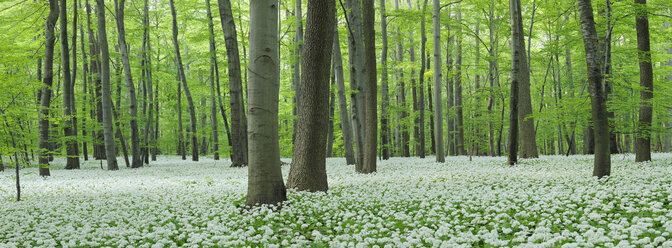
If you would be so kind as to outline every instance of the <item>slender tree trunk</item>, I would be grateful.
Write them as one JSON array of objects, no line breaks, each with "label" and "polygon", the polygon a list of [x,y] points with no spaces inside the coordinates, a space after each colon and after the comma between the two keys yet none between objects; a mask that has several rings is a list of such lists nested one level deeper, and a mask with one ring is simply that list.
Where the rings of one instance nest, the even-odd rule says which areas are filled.
[{"label": "slender tree trunk", "polygon": [[495,1],[491,0],[489,7],[489,41],[490,45],[488,62],[489,66],[488,78],[490,90],[488,104],[487,108],[488,112],[489,119],[488,124],[488,134],[489,148],[488,155],[495,156],[494,132],[493,113],[492,109],[495,104],[495,96],[494,92],[495,86],[495,81],[497,76],[496,65],[497,61],[496,60],[497,55],[496,50],[497,45],[495,37],[496,28],[495,21],[495,16],[494,11]]},{"label": "slender tree trunk", "polygon": [[[207,106],[207,100],[205,96],[202,96],[201,99],[201,132],[200,137],[201,135],[201,141],[197,144],[200,144],[200,150],[199,148],[200,155],[206,155],[208,151],[207,152],[208,147],[207,140],[207,131],[206,133],[207,125],[207,110],[206,112]],[[205,81],[201,72],[199,68],[199,83],[200,81],[202,87],[205,87],[206,85]],[[193,134],[196,135],[196,133]]]},{"label": "slender tree trunk", "polygon": [[66,163],[66,169],[79,169],[79,163],[77,138],[77,134],[74,128],[73,115],[76,115],[76,110],[72,109],[71,98],[75,99],[72,85],[74,82],[72,79],[70,69],[70,60],[68,39],[67,32],[67,23],[66,0],[60,0],[60,19],[59,23],[61,50],[61,64],[63,71],[63,95],[64,125],[65,142],[67,158]]},{"label": "slender tree trunk", "polygon": [[343,66],[340,43],[339,40],[338,28],[335,28],[334,35],[333,48],[336,82],[338,90],[339,110],[345,153],[346,162],[348,165],[355,164],[356,161],[352,146],[353,144],[352,138],[353,132],[349,118],[345,93]]},{"label": "slender tree trunk", "polygon": [[[89,71],[87,54],[84,43],[84,29],[82,24],[80,22],[79,27],[81,39],[80,39],[82,58],[83,63],[82,86],[82,111],[84,114],[82,118],[81,131],[82,129],[82,137],[87,137],[87,130],[86,117],[88,101],[87,99],[88,89],[87,89],[91,80],[91,76]],[[85,138],[82,143],[82,151],[85,161],[89,161],[88,154],[88,144]],[[81,2],[79,2],[78,8],[81,8]]]},{"label": "slender tree trunk", "polygon": [[381,76],[381,102],[381,138],[382,158],[385,160],[389,159],[390,155],[390,141],[389,133],[390,135],[389,124],[389,102],[388,69],[387,63],[388,51],[387,28],[387,17],[385,9],[385,0],[379,0],[381,17],[381,37],[382,43],[381,58],[381,65],[382,69]]},{"label": "slender tree trunk", "polygon": [[119,48],[123,67],[125,83],[128,89],[129,109],[130,119],[131,143],[132,161],[131,168],[137,168],[142,167],[143,163],[140,151],[140,140],[137,121],[137,103],[135,91],[135,85],[133,81],[129,58],[128,49],[126,42],[124,15],[125,0],[114,0],[115,7],[116,19]]},{"label": "slender tree trunk", "polygon": [[250,49],[249,70],[255,73],[250,73],[248,91],[249,130],[248,134],[249,146],[248,191],[246,202],[246,206],[254,206],[258,204],[279,204],[286,200],[286,191],[280,166],[278,127],[278,102],[279,98],[278,57],[277,35],[278,29],[278,0],[260,0],[250,2],[250,34],[249,39]]},{"label": "slender tree trunk", "polygon": [[592,116],[595,129],[595,155],[593,176],[600,178],[610,175],[611,165],[609,145],[609,133],[608,120],[606,108],[606,96],[602,85],[603,77],[600,66],[597,34],[593,14],[593,9],[590,0],[579,0],[578,4],[580,17],[581,28],[583,36],[585,48],[589,87],[591,94]]},{"label": "slender tree trunk", "polygon": [[[398,127],[400,130],[400,149],[402,157],[410,157],[410,149],[409,145],[410,141],[410,136],[408,132],[408,128],[406,124],[408,115],[406,108],[406,98],[404,76],[402,67],[397,68],[398,74],[397,79],[398,77],[398,94],[397,103],[399,107],[398,114]],[[396,32],[398,36],[397,39],[398,41],[396,46],[397,54],[397,58],[398,63],[402,63],[404,50],[402,44],[403,38],[398,26]],[[399,0],[395,0],[394,6],[395,10],[399,10]]]},{"label": "slender tree trunk", "polygon": [[40,176],[50,176],[49,163],[49,112],[52,93],[51,89],[53,80],[53,67],[54,45],[55,41],[54,28],[59,15],[59,8],[57,0],[49,0],[49,14],[46,20],[45,37],[44,75],[43,84],[41,91],[39,123],[39,172]]},{"label": "slender tree trunk", "polygon": [[440,18],[440,0],[433,0],[433,38],[434,66],[434,118],[435,132],[433,133],[436,145],[435,149],[436,161],[441,163],[445,162],[443,139],[442,112],[442,106],[441,79],[442,75],[441,60],[441,32],[440,27],[441,23]]},{"label": "slender tree trunk", "polygon": [[[209,77],[210,85],[210,104],[211,118],[212,138],[212,142],[213,156],[214,160],[219,160],[219,147],[218,124],[216,115],[217,113],[217,109],[215,95],[215,76],[219,76],[218,72],[215,74],[217,60],[214,33],[214,27],[212,19],[211,7],[210,0],[206,0],[206,7],[208,22],[209,39],[210,63],[210,73]],[[219,87],[219,81],[217,78],[217,93],[220,94]],[[221,98],[218,99],[221,105]],[[226,119],[224,116],[224,120],[226,123]],[[221,113],[225,115],[224,111]],[[228,133],[228,127],[227,129],[227,135]]]},{"label": "slender tree trunk", "polygon": [[100,70],[102,90],[102,107],[103,123],[105,146],[105,151],[107,162],[107,170],[119,170],[116,157],[116,150],[114,138],[112,111],[112,103],[110,87],[110,79],[109,50],[106,30],[105,7],[104,0],[96,0],[97,4],[96,12],[98,19],[98,37],[99,41],[101,70]]},{"label": "slender tree trunk", "polygon": [[640,72],[640,93],[639,124],[637,131],[636,148],[636,162],[651,161],[651,129],[653,108],[651,100],[653,97],[653,70],[651,58],[650,39],[649,31],[648,12],[646,8],[646,0],[634,0],[637,6],[636,17],[637,44]]},{"label": "slender tree trunk", "polygon": [[376,172],[376,166],[377,136],[378,129],[377,120],[377,72],[375,58],[375,17],[373,0],[362,0],[364,46],[366,66],[365,72],[366,78],[366,119],[365,123],[366,127],[365,136],[364,162],[360,172],[366,174]]},{"label": "slender tree trunk", "polygon": [[335,18],[335,1],[327,0],[311,0],[308,5],[305,46],[301,67],[303,73],[300,84],[302,87],[298,101],[306,104],[301,107],[298,118],[296,138],[294,144],[293,154],[291,167],[287,181],[287,187],[303,191],[327,191],[328,187],[326,171],[326,152],[327,130],[323,128],[328,125],[329,91],[329,73],[331,58],[331,54],[333,50],[333,33]]},{"label": "slender tree trunk", "polygon": [[149,5],[148,0],[144,0],[143,17],[143,40],[142,55],[144,63],[144,70],[146,75],[145,79],[147,88],[146,92],[148,97],[149,107],[144,132],[145,146],[143,156],[146,164],[149,164],[149,153],[155,145],[155,140],[153,136],[154,128],[153,122],[154,120],[154,105],[159,103],[154,103],[153,84],[151,54],[151,46],[149,28]]},{"label": "slender tree trunk", "polygon": [[428,0],[424,0],[424,3],[422,8],[421,29],[421,54],[420,58],[421,62],[421,66],[419,74],[418,93],[418,106],[419,118],[418,122],[419,126],[419,151],[417,152],[420,158],[424,158],[426,154],[425,143],[425,113],[424,84],[424,75],[426,68],[426,41],[425,22],[425,18],[426,8]]},{"label": "slender tree trunk", "polygon": [[79,154],[78,135],[78,127],[77,112],[75,98],[75,86],[77,75],[77,38],[78,16],[78,4],[77,0],[73,0],[73,5],[72,40],[72,73],[71,78],[69,103],[72,114],[72,132],[76,139],[74,142],[75,143],[74,148],[77,158],[76,158],[78,166],[79,164]]},{"label": "slender tree trunk", "polygon": [[[295,44],[294,51],[294,64],[292,65],[293,69],[293,85],[295,93],[294,100],[293,98],[295,104],[293,109],[293,113],[295,117],[299,116],[301,105],[300,99],[301,89],[301,67],[303,44],[303,32],[302,9],[302,5],[301,0],[295,0],[295,16],[296,20],[295,27],[296,27],[294,40]],[[296,139],[297,127],[298,118],[293,121],[293,130],[292,137],[293,143]]]},{"label": "slender tree trunk", "polygon": [[[95,125],[93,126],[99,127],[103,125],[101,82],[101,76],[100,69],[101,71],[100,56],[100,47],[92,29],[91,14],[92,7],[90,5],[88,0],[86,0],[87,25],[89,44],[89,53],[91,57],[89,70],[92,77],[93,85],[93,89],[90,94],[93,102],[91,113],[91,118],[96,120]],[[98,130],[92,132],[93,140],[93,155],[95,160],[105,159],[104,134],[102,129],[98,128]]]},{"label": "slender tree trunk", "polygon": [[[183,126],[182,117],[182,99],[181,101],[182,93],[181,76],[179,72],[178,72],[176,77],[177,81],[177,101],[178,123],[178,144],[177,151],[180,156],[182,160],[186,160],[186,150],[185,146]],[[178,71],[177,60],[175,60],[175,65],[176,71]]]},{"label": "slender tree trunk", "polygon": [[[456,147],[458,155],[466,155],[465,147],[464,132],[463,108],[462,101],[462,60],[462,32],[460,27],[457,36],[456,53],[457,53],[456,57],[455,80],[455,104],[457,108],[456,112],[457,114],[457,143]],[[461,11],[458,10],[457,15],[457,20],[461,21]]]},{"label": "slender tree trunk", "polygon": [[242,84],[239,53],[235,23],[233,19],[230,0],[218,0],[221,20],[228,60],[229,89],[230,93],[231,121],[232,167],[241,167],[247,165],[248,159],[247,122],[243,99]]},{"label": "slender tree trunk", "polygon": [[509,3],[510,7],[511,25],[511,35],[512,39],[511,44],[512,66],[511,79],[510,110],[508,148],[508,165],[515,165],[517,162],[518,140],[518,125],[521,121],[516,117],[520,116],[519,109],[522,106],[519,103],[521,81],[525,80],[525,75],[527,67],[525,60],[525,54],[523,41],[524,37],[522,26],[521,7],[520,0],[510,0]]},{"label": "slender tree trunk", "polygon": [[192,161],[197,161],[199,160],[197,132],[197,121],[195,112],[195,108],[190,91],[187,84],[187,80],[185,74],[182,60],[179,47],[178,38],[178,30],[176,16],[176,12],[173,0],[170,1],[172,20],[172,34],[175,51],[176,60],[177,60],[178,71],[187,101],[189,110],[191,127],[191,141]]},{"label": "slender tree trunk", "polygon": [[[327,135],[327,140],[326,157],[333,157],[333,152],[334,130],[334,126],[335,104],[335,96],[334,92],[335,80],[335,66],[333,62],[332,62],[330,77],[330,92],[329,97],[330,101],[329,106],[329,119]],[[333,56],[331,60],[333,61]]]}]

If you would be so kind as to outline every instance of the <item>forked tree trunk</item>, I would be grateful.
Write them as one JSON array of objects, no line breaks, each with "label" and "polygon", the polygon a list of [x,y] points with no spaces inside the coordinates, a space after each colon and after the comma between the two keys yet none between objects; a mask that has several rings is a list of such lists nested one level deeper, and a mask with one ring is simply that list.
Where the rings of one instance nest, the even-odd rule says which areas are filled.
[{"label": "forked tree trunk", "polygon": [[248,191],[246,201],[246,205],[251,207],[260,204],[280,204],[286,200],[286,191],[281,172],[280,163],[278,128],[278,110],[279,90],[278,65],[279,57],[277,41],[278,23],[278,0],[258,0],[250,2],[250,34],[249,39],[250,49],[249,70],[253,72],[249,74],[248,99],[249,122],[248,134],[249,146]]},{"label": "forked tree trunk", "polygon": [[96,12],[98,19],[98,37],[101,57],[100,58],[101,68],[100,72],[102,89],[102,107],[103,123],[105,146],[105,151],[107,162],[107,170],[119,170],[116,157],[116,150],[114,136],[112,110],[112,103],[110,85],[110,79],[109,50],[106,30],[105,7],[104,0],[96,0],[97,4]]},{"label": "forked tree trunk", "polygon": [[579,9],[581,29],[583,36],[586,58],[589,88],[591,92],[592,117],[595,128],[595,152],[593,176],[600,178],[610,175],[611,165],[609,145],[609,131],[606,104],[606,95],[602,84],[603,78],[598,47],[598,42],[593,13],[593,9],[590,0],[579,0],[578,5]]},{"label": "forked tree trunk", "polygon": [[227,53],[228,63],[229,86],[230,96],[231,118],[232,167],[239,167],[247,165],[248,160],[247,120],[244,106],[239,53],[235,23],[233,19],[230,0],[218,0],[220,15]]},{"label": "forked tree trunk", "polygon": [[306,104],[301,107],[298,118],[296,137],[294,144],[292,161],[287,183],[287,188],[292,188],[302,191],[328,191],[326,168],[326,152],[327,130],[323,128],[328,125],[329,117],[329,73],[333,41],[335,16],[335,1],[327,0],[311,0],[308,4],[305,45],[305,50],[302,56],[301,69],[303,73],[300,84],[302,86],[298,101]]}]

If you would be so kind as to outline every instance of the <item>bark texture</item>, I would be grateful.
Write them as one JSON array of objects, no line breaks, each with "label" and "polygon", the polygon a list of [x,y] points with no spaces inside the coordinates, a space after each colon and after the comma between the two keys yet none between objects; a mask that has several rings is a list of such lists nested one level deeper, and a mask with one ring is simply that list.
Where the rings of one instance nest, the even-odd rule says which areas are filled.
[{"label": "bark texture", "polygon": [[640,95],[639,122],[636,144],[636,162],[651,161],[651,129],[653,109],[651,101],[653,97],[653,70],[651,56],[649,26],[646,7],[646,0],[635,0],[635,4],[637,5],[636,18],[637,45],[639,62],[640,76]]},{"label": "bark texture", "polygon": [[336,79],[338,100],[339,104],[339,111],[344,145],[346,162],[348,165],[355,164],[355,155],[353,149],[353,137],[352,139],[353,132],[347,107],[347,100],[345,93],[343,66],[340,43],[339,39],[338,28],[334,28],[333,54],[334,58],[335,75]]},{"label": "bark texture", "polygon": [[362,6],[363,14],[363,30],[364,38],[366,67],[365,71],[366,77],[366,119],[365,123],[366,127],[365,138],[364,162],[361,169],[360,173],[372,173],[376,171],[377,133],[378,124],[377,123],[377,77],[375,47],[375,17],[374,13],[373,0],[363,0]]},{"label": "bark texture", "polygon": [[53,67],[54,45],[55,41],[54,28],[59,15],[59,6],[57,0],[49,0],[49,13],[46,20],[45,31],[45,44],[44,67],[44,76],[42,81],[43,83],[40,96],[39,132],[39,176],[50,176],[49,163],[49,129],[50,125],[49,116],[49,112],[52,93],[53,73]]},{"label": "bark texture", "polygon": [[434,118],[435,132],[433,133],[435,140],[435,146],[436,162],[445,163],[443,137],[442,101],[441,82],[442,78],[441,57],[441,51],[440,6],[440,0],[433,0],[433,32],[434,72],[434,114]]},{"label": "bark texture", "polygon": [[96,11],[98,19],[98,34],[100,53],[100,70],[102,94],[102,105],[103,129],[105,144],[105,151],[107,162],[107,170],[119,170],[116,157],[116,150],[114,136],[113,123],[112,108],[113,108],[111,96],[110,83],[109,47],[107,38],[105,12],[105,5],[104,0],[96,0],[97,4]]}]

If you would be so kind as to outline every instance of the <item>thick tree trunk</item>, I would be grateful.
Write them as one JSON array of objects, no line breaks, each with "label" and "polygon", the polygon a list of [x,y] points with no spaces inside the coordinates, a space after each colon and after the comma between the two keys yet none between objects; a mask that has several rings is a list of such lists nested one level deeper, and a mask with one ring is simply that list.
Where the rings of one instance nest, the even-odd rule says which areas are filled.
[{"label": "thick tree trunk", "polygon": [[286,191],[280,166],[278,127],[278,102],[279,98],[278,57],[277,35],[278,27],[278,2],[274,0],[259,0],[250,2],[250,34],[249,38],[250,50],[250,56],[248,68],[253,73],[249,74],[248,98],[249,124],[248,136],[249,144],[248,191],[246,202],[246,206],[254,206],[258,204],[279,204],[286,200]]},{"label": "thick tree trunk", "polygon": [[[508,156],[508,165],[515,165],[517,162],[518,140],[518,128],[519,122],[523,122],[518,117],[520,114],[519,109],[521,105],[519,101],[521,84],[525,77],[527,68],[524,47],[524,37],[522,25],[521,10],[520,0],[510,0],[511,34],[512,39],[511,44],[512,66],[511,78],[510,109],[509,121]],[[528,84],[529,82],[529,72],[527,75]]]},{"label": "thick tree trunk", "polygon": [[518,60],[521,69],[518,80],[518,117],[520,137],[520,158],[534,158],[538,157],[535,134],[534,123],[530,92],[530,77],[529,68],[525,52],[525,44],[522,23],[522,17],[520,13],[521,6],[518,0],[517,6],[518,13],[512,21],[516,28],[520,29],[520,39],[517,40],[517,43],[513,43],[512,46],[519,46],[521,56]]},{"label": "thick tree trunk", "polygon": [[239,53],[235,23],[233,19],[230,0],[218,0],[220,15],[225,42],[228,60],[228,68],[231,115],[231,121],[232,167],[241,167],[247,165],[248,160],[247,120],[244,106]]},{"label": "thick tree trunk", "polygon": [[176,16],[176,12],[173,0],[170,1],[172,20],[172,34],[173,42],[175,50],[175,55],[177,63],[178,71],[187,101],[189,110],[191,127],[191,141],[192,161],[197,161],[199,160],[197,132],[197,121],[195,112],[195,108],[190,91],[187,84],[187,80],[185,74],[178,41],[178,30]]},{"label": "thick tree trunk", "polygon": [[[219,160],[219,143],[218,124],[216,114],[217,116],[217,106],[215,96],[215,76],[219,76],[218,72],[215,74],[217,60],[214,33],[214,27],[212,19],[210,0],[206,0],[206,7],[208,22],[209,40],[210,62],[210,73],[209,77],[210,85],[210,106],[211,118],[212,140],[212,144],[213,156],[214,160]],[[219,81],[217,78],[217,91],[219,95]],[[221,98],[218,99],[221,105]],[[224,118],[225,123],[227,118]],[[221,113],[225,115],[224,111]]]},{"label": "thick tree trunk", "polygon": [[64,126],[65,142],[67,158],[66,163],[66,169],[79,169],[79,160],[77,138],[77,134],[74,128],[73,115],[76,115],[76,110],[72,109],[71,98],[74,99],[74,93],[71,84],[75,83],[72,80],[70,68],[70,60],[68,39],[67,30],[67,13],[66,0],[60,0],[60,19],[59,23],[61,50],[61,64],[63,72],[63,96]]},{"label": "thick tree trunk", "polygon": [[583,36],[585,49],[589,87],[591,94],[592,117],[595,128],[595,155],[593,176],[600,178],[610,175],[611,165],[609,145],[609,131],[606,104],[606,95],[602,86],[603,76],[600,66],[600,58],[598,48],[598,42],[593,13],[593,9],[590,0],[579,0],[578,4],[580,17],[581,29]]},{"label": "thick tree trunk", "polygon": [[135,91],[135,86],[133,81],[129,58],[128,49],[126,42],[124,15],[125,0],[114,0],[115,8],[118,39],[120,53],[122,61],[125,82],[128,89],[129,110],[130,118],[129,122],[131,134],[131,145],[132,159],[131,168],[137,168],[142,167],[143,164],[140,151],[140,140],[137,121],[137,103]]},{"label": "thick tree trunk", "polygon": [[109,50],[106,30],[105,7],[104,0],[96,0],[97,4],[96,11],[98,19],[98,37],[99,41],[101,70],[100,70],[102,90],[102,107],[103,123],[105,146],[105,151],[107,162],[107,170],[119,170],[116,157],[116,150],[114,136],[112,110],[112,103],[110,87],[110,79]]},{"label": "thick tree trunk", "polygon": [[55,41],[54,28],[59,15],[59,7],[56,0],[49,0],[49,14],[46,20],[45,31],[45,45],[44,68],[44,72],[43,85],[41,91],[39,122],[39,176],[50,176],[49,163],[49,112],[52,93],[51,89],[53,80],[53,67],[54,45]]},{"label": "thick tree trunk", "polygon": [[339,40],[338,28],[335,28],[334,34],[333,49],[334,62],[336,81],[338,90],[339,110],[345,153],[346,163],[349,165],[356,163],[355,156],[353,149],[353,143],[352,138],[353,132],[349,118],[345,93],[343,66],[340,43]]},{"label": "thick tree trunk", "polygon": [[326,170],[326,152],[327,130],[323,128],[328,125],[329,117],[329,82],[331,55],[333,48],[333,33],[335,18],[335,1],[327,0],[313,0],[308,3],[305,46],[302,56],[301,69],[303,73],[300,84],[302,88],[297,102],[304,103],[299,113],[291,167],[287,181],[287,188],[294,188],[301,191],[322,191],[326,192],[328,188]]},{"label": "thick tree trunk", "polygon": [[379,0],[381,17],[381,37],[382,43],[381,58],[381,65],[382,69],[381,76],[381,97],[382,101],[381,106],[381,138],[382,158],[385,160],[389,159],[390,155],[390,147],[389,113],[389,97],[388,76],[387,57],[388,51],[387,28],[387,16],[385,12],[385,0]]},{"label": "thick tree trunk", "polygon": [[378,129],[377,118],[377,76],[375,48],[375,17],[373,0],[363,0],[362,6],[363,18],[364,47],[366,66],[365,72],[366,78],[366,106],[365,137],[364,162],[360,172],[363,173],[371,173],[376,172],[377,134]]},{"label": "thick tree trunk", "polygon": [[640,83],[640,93],[639,124],[637,131],[636,148],[636,162],[651,161],[651,129],[653,109],[651,100],[653,97],[653,70],[651,58],[650,39],[649,31],[648,12],[646,9],[646,0],[634,0],[638,8],[636,13],[637,48],[639,53]]},{"label": "thick tree trunk", "polygon": [[434,114],[434,119],[435,133],[434,131],[436,161],[441,163],[445,162],[443,139],[442,99],[441,86],[442,69],[441,66],[441,33],[440,24],[441,26],[440,17],[440,0],[433,0],[433,41],[434,63],[434,107],[435,105]]}]

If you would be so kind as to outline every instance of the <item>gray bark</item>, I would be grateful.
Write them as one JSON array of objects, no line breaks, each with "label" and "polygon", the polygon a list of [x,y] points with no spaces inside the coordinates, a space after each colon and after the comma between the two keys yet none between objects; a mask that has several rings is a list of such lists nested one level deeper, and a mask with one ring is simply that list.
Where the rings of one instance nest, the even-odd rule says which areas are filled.
[{"label": "gray bark", "polygon": [[339,104],[339,111],[344,144],[346,162],[348,165],[355,164],[355,157],[352,146],[353,144],[352,138],[353,132],[349,118],[345,93],[343,66],[340,43],[339,40],[338,28],[335,28],[334,34],[333,49],[334,62],[336,81],[338,92],[337,92]]},{"label": "gray bark", "polygon": [[374,13],[373,0],[363,0],[362,8],[363,16],[363,26],[365,57],[366,64],[365,68],[366,82],[366,103],[365,140],[364,159],[362,167],[359,172],[364,173],[371,173],[376,172],[377,132],[377,77],[375,47],[375,17]]},{"label": "gray bark", "polygon": [[347,0],[346,3],[350,11],[347,15],[349,31],[348,40],[349,68],[351,96],[351,115],[355,148],[356,168],[357,172],[361,170],[364,158],[364,146],[366,118],[365,100],[366,90],[366,72],[364,55],[363,32],[361,8],[359,0]]},{"label": "gray bark", "polygon": [[[460,27],[458,30],[456,45],[455,75],[455,99],[457,128],[456,147],[456,151],[458,155],[466,155],[465,146],[466,146],[464,136],[464,124],[463,113],[462,98],[463,100],[462,91],[462,32]],[[457,20],[461,21],[461,11],[457,10]]]},{"label": "gray bark", "polygon": [[45,44],[44,67],[44,72],[43,83],[41,91],[39,122],[39,176],[50,176],[49,163],[49,117],[49,112],[52,93],[51,89],[53,81],[53,67],[54,45],[55,41],[54,28],[59,15],[59,8],[57,0],[49,0],[49,14],[46,20],[45,31]]},{"label": "gray bark", "polygon": [[433,35],[434,69],[434,120],[435,130],[434,134],[435,142],[436,162],[444,163],[445,161],[443,139],[442,99],[441,86],[442,75],[441,60],[441,31],[440,27],[441,23],[440,20],[440,0],[433,0]]},{"label": "gray bark", "polygon": [[105,8],[104,0],[96,0],[97,4],[96,11],[98,19],[98,33],[100,52],[100,70],[102,93],[102,105],[103,125],[105,145],[105,151],[107,162],[107,170],[119,170],[116,157],[116,150],[114,138],[112,111],[112,103],[110,85],[109,49],[108,45],[106,29]]},{"label": "gray bark", "polygon": [[[64,127],[65,140],[67,158],[66,163],[66,169],[79,169],[79,159],[77,139],[77,134],[74,125],[76,122],[72,116],[76,114],[76,110],[72,108],[72,102],[74,98],[73,86],[74,82],[73,77],[71,77],[69,48],[67,30],[67,23],[66,0],[60,0],[60,9],[59,20],[61,51],[61,64],[63,72],[63,99]],[[76,30],[72,32],[76,34]]]},{"label": "gray bark", "polygon": [[[212,142],[213,156],[214,160],[219,160],[219,143],[218,124],[216,114],[217,116],[217,106],[215,96],[215,76],[219,76],[218,72],[215,74],[217,59],[216,54],[216,50],[214,34],[214,27],[212,19],[212,15],[211,11],[210,0],[206,0],[206,6],[208,22],[209,40],[210,62],[210,73],[209,77],[210,85],[210,102],[211,120],[212,138]],[[219,91],[219,81],[217,78],[217,88]],[[219,98],[219,102],[221,105],[221,98]],[[225,111],[221,113],[225,115]],[[223,119],[226,121],[226,118]]]},{"label": "gray bark", "polygon": [[246,115],[244,107],[241,75],[239,54],[236,30],[235,23],[233,19],[230,0],[218,0],[221,20],[227,54],[228,62],[229,87],[230,95],[231,119],[232,167],[239,167],[247,165],[248,161],[248,153],[247,126]]},{"label": "gray bark", "polygon": [[651,58],[650,40],[648,14],[646,7],[646,0],[635,0],[635,3],[639,9],[636,12],[636,23],[637,41],[640,75],[640,100],[639,117],[636,144],[636,162],[651,161],[651,129],[653,109],[651,101],[653,97],[653,70]]},{"label": "gray bark", "polygon": [[381,138],[382,158],[385,160],[389,159],[390,155],[390,147],[389,136],[390,132],[389,127],[389,115],[388,110],[389,106],[388,73],[387,61],[388,51],[387,28],[387,16],[385,12],[385,0],[380,0],[381,26],[381,38],[382,42],[381,59],[381,65],[382,69],[381,76],[381,96],[382,100],[381,107]]},{"label": "gray bark", "polygon": [[250,2],[250,28],[249,43],[250,57],[249,61],[248,110],[249,114],[248,121],[249,158],[248,175],[248,192],[246,202],[246,206],[254,206],[258,204],[280,204],[286,200],[286,191],[280,166],[278,122],[279,78],[278,79],[279,62],[277,41],[278,23],[278,0],[259,0]]}]

